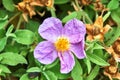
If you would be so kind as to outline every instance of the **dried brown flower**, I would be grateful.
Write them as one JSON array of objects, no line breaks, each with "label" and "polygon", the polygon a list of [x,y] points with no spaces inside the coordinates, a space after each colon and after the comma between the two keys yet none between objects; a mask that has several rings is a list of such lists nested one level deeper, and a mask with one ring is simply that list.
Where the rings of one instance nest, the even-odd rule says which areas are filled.
[{"label": "dried brown flower", "polygon": [[94,23],[95,24],[86,24],[87,33],[88,35],[87,36],[87,40],[93,41],[91,40],[97,39],[101,41],[105,40],[104,39],[104,35],[110,28],[110,26],[109,25],[105,25],[103,28],[103,20],[102,16],[99,16]]},{"label": "dried brown flower", "polygon": [[107,48],[106,49],[107,52],[110,53],[117,62],[120,62],[120,38],[118,38],[113,44],[111,47]]},{"label": "dried brown flower", "polygon": [[110,80],[112,80],[112,78],[120,79],[120,73],[119,72],[117,63],[120,62],[120,38],[118,38],[113,44],[113,45],[108,48],[105,48],[107,52],[111,55],[113,56],[111,57],[113,58],[109,59],[110,66],[105,67],[105,69],[104,74],[110,78]]},{"label": "dried brown flower", "polygon": [[114,43],[112,47],[113,47],[115,53],[120,55],[120,38],[118,38]]},{"label": "dried brown flower", "polygon": [[53,6],[54,0],[34,0],[42,6],[54,7]]},{"label": "dried brown flower", "polygon": [[113,57],[111,57],[108,61],[110,65],[110,66],[105,67],[104,70],[104,75],[108,76],[110,80],[112,80],[112,78],[120,79],[120,74],[118,70],[118,66],[117,63]]},{"label": "dried brown flower", "polygon": [[18,3],[19,4],[15,6],[17,7],[19,11],[23,12],[23,14],[22,14],[24,19],[25,19],[26,22],[27,20],[27,15],[31,16],[29,17],[32,18],[32,16],[36,15],[36,13],[34,7],[37,6],[43,7],[44,6],[52,7],[53,5],[53,0],[23,0],[22,2]]},{"label": "dried brown flower", "polygon": [[101,11],[105,9],[105,4],[104,6],[101,2],[101,0],[96,0],[93,4],[95,8],[96,11]]},{"label": "dried brown flower", "polygon": [[108,20],[108,24],[111,26],[117,25],[111,18],[109,19]]},{"label": "dried brown flower", "polygon": [[92,3],[92,0],[78,0],[78,3],[81,5],[88,5]]}]

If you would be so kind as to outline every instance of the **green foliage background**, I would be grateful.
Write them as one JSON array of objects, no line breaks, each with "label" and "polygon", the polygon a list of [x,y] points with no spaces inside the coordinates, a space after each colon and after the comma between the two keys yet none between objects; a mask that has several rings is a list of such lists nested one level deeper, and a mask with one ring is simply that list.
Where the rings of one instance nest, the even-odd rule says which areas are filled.
[{"label": "green foliage background", "polygon": [[[65,23],[71,19],[76,18],[83,21],[85,23],[93,23],[96,18],[96,16],[100,15],[100,12],[95,10],[93,4],[86,5],[81,8],[80,10],[76,11],[74,9],[71,3],[75,3],[80,6],[82,5],[76,3],[77,0],[54,0],[54,10],[53,8],[45,7],[37,7],[34,9],[40,12],[46,11],[44,16],[37,15],[33,16],[33,18],[32,19],[28,17],[28,22],[23,21],[22,12],[18,11],[15,5],[16,5],[23,0],[0,0],[0,80],[73,80],[103,80],[109,80],[108,77],[104,76],[103,71],[103,67],[105,66],[109,66],[109,62],[108,64],[107,61],[110,56],[104,49],[104,45],[98,41],[96,40],[91,42],[89,41],[85,41],[87,46],[88,46],[86,49],[86,53],[87,57],[85,59],[79,60],[76,57],[76,64],[73,70],[68,74],[61,74],[60,71],[60,67],[58,58],[54,63],[53,63],[49,65],[44,65],[40,63],[34,58],[33,53],[35,46],[40,42],[44,40],[39,36],[38,32],[38,28],[39,26],[45,18],[53,16],[54,18],[55,16],[60,19],[64,23]],[[103,16],[104,24],[107,20],[112,19],[115,23],[115,24],[110,31],[107,32],[104,37],[105,37],[104,43],[107,47],[108,46],[112,45],[115,40],[120,36],[120,1],[118,0],[101,0],[102,4],[106,5],[104,6],[110,10],[106,11]],[[68,14],[68,11],[72,12],[70,13],[72,14]]]}]

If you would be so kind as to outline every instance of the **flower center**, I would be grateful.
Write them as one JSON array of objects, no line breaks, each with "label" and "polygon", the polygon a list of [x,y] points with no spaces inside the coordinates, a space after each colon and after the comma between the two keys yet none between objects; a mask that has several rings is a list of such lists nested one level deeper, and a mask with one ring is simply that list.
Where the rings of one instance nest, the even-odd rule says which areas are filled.
[{"label": "flower center", "polygon": [[64,37],[59,37],[61,38],[58,38],[54,45],[55,45],[56,50],[62,52],[63,52],[69,49],[70,45],[70,44],[68,39]]}]

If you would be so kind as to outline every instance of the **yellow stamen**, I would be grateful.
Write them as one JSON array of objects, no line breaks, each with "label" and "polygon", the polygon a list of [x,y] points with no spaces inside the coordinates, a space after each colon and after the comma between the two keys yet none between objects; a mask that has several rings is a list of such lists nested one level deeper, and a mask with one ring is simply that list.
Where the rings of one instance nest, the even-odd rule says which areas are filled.
[{"label": "yellow stamen", "polygon": [[55,45],[56,50],[60,52],[63,52],[68,50],[70,46],[69,40],[65,37],[61,37],[59,38],[58,38],[54,45]]}]

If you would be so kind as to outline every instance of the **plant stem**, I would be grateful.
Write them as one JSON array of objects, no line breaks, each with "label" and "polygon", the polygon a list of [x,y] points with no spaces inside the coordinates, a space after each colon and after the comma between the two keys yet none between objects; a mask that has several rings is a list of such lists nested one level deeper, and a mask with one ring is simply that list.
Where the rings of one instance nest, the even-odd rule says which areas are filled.
[{"label": "plant stem", "polygon": [[[19,17],[19,19],[16,29],[17,31],[19,29],[23,18],[22,15]],[[15,41],[13,40],[12,39],[11,45],[14,45]]]},{"label": "plant stem", "polygon": [[52,17],[56,17],[55,8],[53,7],[54,8],[50,8],[50,10]]},{"label": "plant stem", "polygon": [[10,76],[11,75],[7,74],[7,79],[10,80],[11,80]]},{"label": "plant stem", "polygon": [[19,29],[23,18],[24,17],[20,16],[16,29],[17,31]]},{"label": "plant stem", "polygon": [[9,24],[9,23],[15,19],[16,17],[20,15],[20,11],[19,13],[17,13],[12,17],[9,19],[7,23],[4,27],[5,29]]},{"label": "plant stem", "polygon": [[93,24],[92,20],[89,18],[88,14],[86,14],[86,12],[82,10],[82,15],[87,19],[90,24]]},{"label": "plant stem", "polygon": [[[82,11],[82,14],[87,20],[90,24],[93,24],[92,20],[91,20],[86,12],[82,10],[78,3],[78,0],[75,0],[75,2],[77,9]],[[75,6],[75,5],[74,4],[74,6]]]},{"label": "plant stem", "polygon": [[75,3],[79,11],[80,9],[81,11],[81,9],[78,3],[78,0],[75,0]]}]

